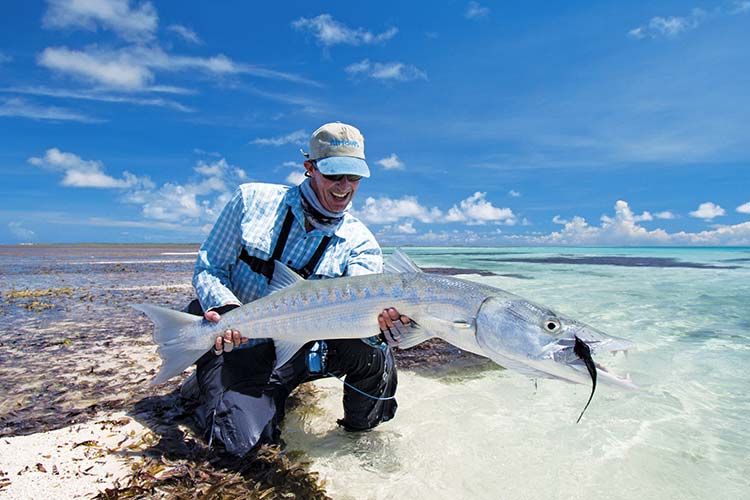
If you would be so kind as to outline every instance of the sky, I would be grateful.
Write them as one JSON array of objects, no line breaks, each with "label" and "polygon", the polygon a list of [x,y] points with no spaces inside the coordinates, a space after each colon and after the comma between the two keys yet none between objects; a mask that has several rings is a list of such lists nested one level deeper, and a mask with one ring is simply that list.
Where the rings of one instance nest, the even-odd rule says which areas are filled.
[{"label": "sky", "polygon": [[625,2],[612,0],[555,2],[459,1],[300,2],[84,0],[26,1],[1,4],[0,30],[0,244],[111,242],[115,243],[202,242],[231,193],[243,182],[301,183],[308,136],[323,123],[341,120],[362,130],[372,177],[361,182],[351,211],[369,226],[382,245],[663,245],[736,246],[750,243],[750,0]]}]

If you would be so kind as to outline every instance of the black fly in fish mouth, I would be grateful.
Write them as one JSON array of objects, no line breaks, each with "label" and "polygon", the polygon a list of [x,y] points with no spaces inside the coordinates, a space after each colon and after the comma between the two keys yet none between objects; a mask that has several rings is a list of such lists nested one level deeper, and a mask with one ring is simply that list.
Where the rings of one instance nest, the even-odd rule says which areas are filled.
[{"label": "black fly in fish mouth", "polygon": [[583,410],[578,418],[576,423],[579,423],[582,417],[589,405],[594,395],[597,381],[597,370],[595,364],[591,355],[591,351],[588,345],[576,336],[575,337],[575,343],[572,351],[583,361],[592,379],[592,389],[591,394]]}]

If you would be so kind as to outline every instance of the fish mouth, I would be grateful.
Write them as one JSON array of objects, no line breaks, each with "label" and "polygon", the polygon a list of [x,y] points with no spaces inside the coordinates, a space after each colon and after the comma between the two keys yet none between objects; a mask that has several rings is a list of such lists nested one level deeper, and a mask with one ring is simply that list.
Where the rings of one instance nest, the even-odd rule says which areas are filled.
[{"label": "fish mouth", "polygon": [[574,339],[560,339],[557,344],[562,348],[552,356],[556,361],[564,363],[582,375],[590,375],[590,369],[586,361],[575,350],[575,346],[578,341],[589,349],[591,365],[595,368],[600,382],[626,389],[638,389],[631,379],[629,373],[623,376],[615,373],[599,362],[595,361],[593,357],[608,353],[612,356],[616,356],[621,353],[627,357],[630,350],[635,349],[635,344],[624,339],[611,337],[601,340],[574,336]]}]

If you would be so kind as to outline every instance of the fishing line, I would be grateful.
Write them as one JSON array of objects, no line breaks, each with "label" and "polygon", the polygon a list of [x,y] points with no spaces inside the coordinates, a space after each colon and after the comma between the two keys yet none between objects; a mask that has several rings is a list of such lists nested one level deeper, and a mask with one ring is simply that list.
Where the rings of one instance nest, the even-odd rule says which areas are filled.
[{"label": "fishing line", "polygon": [[326,372],[325,375],[329,377],[333,377],[341,382],[346,386],[367,397],[379,401],[384,401],[391,400],[395,399],[395,395],[390,397],[377,397],[367,393],[357,388],[335,375],[329,372]]}]

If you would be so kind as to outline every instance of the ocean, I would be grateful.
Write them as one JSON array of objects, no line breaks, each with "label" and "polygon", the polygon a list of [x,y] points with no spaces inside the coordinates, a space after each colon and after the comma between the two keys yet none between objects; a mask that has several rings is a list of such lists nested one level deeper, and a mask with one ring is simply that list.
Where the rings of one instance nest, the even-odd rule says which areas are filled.
[{"label": "ocean", "polygon": [[[334,424],[341,415],[341,383],[331,379],[315,382],[319,396],[317,407],[299,409],[288,414],[284,432],[288,450],[302,450],[334,499],[627,499],[633,498],[726,499],[750,498],[750,293],[750,248],[406,248],[402,249],[421,266],[451,268],[463,278],[497,286],[638,345],[636,351],[596,360],[619,374],[629,374],[640,390],[622,391],[601,384],[581,422],[575,423],[589,396],[590,387],[551,380],[535,380],[489,363],[458,363],[426,369],[403,369],[399,372],[398,411],[394,419],[365,434],[346,434]],[[49,371],[12,371],[21,354],[32,364],[35,359],[11,339],[20,332],[39,331],[63,317],[72,343],[79,324],[90,325],[97,312],[112,314],[129,299],[156,300],[165,289],[174,294],[168,305],[176,306],[190,297],[189,284],[195,245],[83,245],[34,247],[0,247],[0,308],[5,319],[0,335],[0,371],[5,400],[0,409],[5,435],[12,435],[30,419],[54,419],[50,407],[34,405],[9,377],[50,378]],[[29,314],[29,299],[10,298],[15,290],[74,289],[65,300],[46,309]],[[126,333],[107,328],[96,332],[148,347],[145,330]],[[134,375],[128,379],[131,386],[146,383]],[[115,364],[108,369],[116,375],[122,368]],[[54,351],[68,356],[65,344]]]},{"label": "ocean", "polygon": [[400,371],[397,418],[361,437],[348,435],[335,428],[335,418],[341,414],[340,383],[331,379],[318,383],[322,394],[319,413],[302,413],[286,432],[289,445],[306,451],[327,482],[332,498],[358,500],[404,498],[423,499],[728,499],[750,498],[750,248],[462,248],[405,248],[419,265],[492,271],[494,276],[467,275],[463,277],[502,288],[637,344],[637,351],[598,361],[617,373],[629,373],[640,390],[627,392],[601,385],[580,424],[575,422],[589,395],[590,387],[546,379],[535,381],[511,371],[482,366],[431,373]]}]

